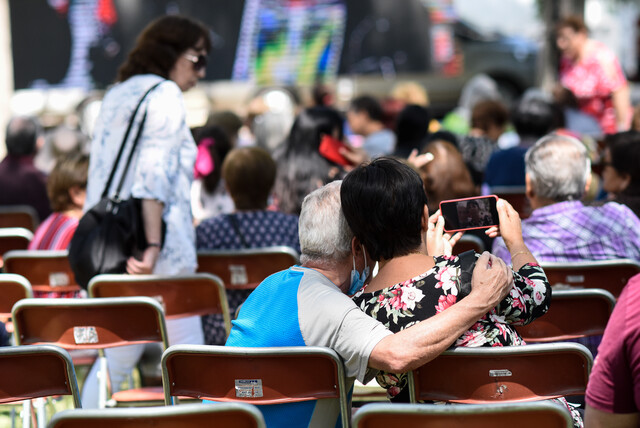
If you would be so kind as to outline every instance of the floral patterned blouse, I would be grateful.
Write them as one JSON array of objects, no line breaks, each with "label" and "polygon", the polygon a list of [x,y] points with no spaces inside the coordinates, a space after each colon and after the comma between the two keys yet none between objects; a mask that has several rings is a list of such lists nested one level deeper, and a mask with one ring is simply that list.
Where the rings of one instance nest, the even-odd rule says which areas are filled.
[{"label": "floral patterned blouse", "polygon": [[[356,293],[353,299],[360,309],[379,321],[395,333],[441,312],[457,302],[460,285],[461,268],[460,259],[456,256],[435,257],[435,266],[427,272],[408,280],[368,294],[365,287]],[[526,325],[547,312],[551,298],[551,289],[545,274],[538,264],[526,264],[514,273],[514,284],[509,294],[493,309],[479,320],[454,343],[454,347],[505,346],[524,345],[525,343],[513,327],[515,325]],[[390,399],[397,397],[407,384],[407,374],[392,374],[381,371],[377,377],[378,384],[386,388]]]}]

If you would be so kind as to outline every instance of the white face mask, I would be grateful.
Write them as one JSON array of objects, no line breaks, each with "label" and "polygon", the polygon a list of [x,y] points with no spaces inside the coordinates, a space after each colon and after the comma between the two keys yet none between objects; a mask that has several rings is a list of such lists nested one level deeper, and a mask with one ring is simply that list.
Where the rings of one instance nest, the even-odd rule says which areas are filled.
[{"label": "white face mask", "polygon": [[351,272],[351,279],[350,286],[348,290],[347,295],[352,296],[363,287],[366,280],[369,274],[370,269],[367,263],[366,252],[363,245],[361,245],[363,252],[365,262],[365,266],[361,275],[357,270],[355,263],[355,257],[356,256],[352,255],[353,264],[353,268]]}]

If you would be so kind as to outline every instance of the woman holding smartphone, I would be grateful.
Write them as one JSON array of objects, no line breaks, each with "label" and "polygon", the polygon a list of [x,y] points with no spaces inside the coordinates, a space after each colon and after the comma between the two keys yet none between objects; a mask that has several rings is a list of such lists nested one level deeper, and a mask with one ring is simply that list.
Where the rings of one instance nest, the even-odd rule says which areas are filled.
[{"label": "woman holding smartphone", "polygon": [[[361,244],[368,267],[378,261],[379,273],[364,287],[353,290],[355,303],[364,311],[381,322],[394,333],[409,327],[444,310],[465,296],[469,290],[470,274],[480,254],[466,253],[460,257],[447,255],[459,236],[443,235],[444,219],[437,213],[429,217],[425,192],[419,175],[409,166],[393,158],[378,158],[370,163],[359,166],[346,176],[341,186],[341,202],[345,217],[356,238],[356,246]],[[488,228],[486,234],[495,236],[500,232],[511,252],[513,284],[510,294],[495,308],[484,316],[467,332],[457,340],[454,346],[512,346],[525,344],[513,326],[527,324],[546,313],[551,299],[551,289],[544,272],[523,242],[519,215],[505,200],[498,200],[499,227]],[[378,383],[387,389],[389,397],[394,401],[408,401],[407,374],[381,373],[377,377]],[[354,289],[368,280],[368,268],[362,273],[355,271]],[[490,263],[503,263],[498,257],[491,256]],[[579,415],[574,414],[576,426],[581,426]]]}]

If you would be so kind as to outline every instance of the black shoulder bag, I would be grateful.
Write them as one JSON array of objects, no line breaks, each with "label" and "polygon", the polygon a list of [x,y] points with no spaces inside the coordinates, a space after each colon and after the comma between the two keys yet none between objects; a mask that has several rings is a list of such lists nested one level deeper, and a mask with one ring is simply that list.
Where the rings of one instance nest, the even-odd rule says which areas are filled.
[{"label": "black shoulder bag", "polygon": [[[83,215],[70,243],[68,255],[70,265],[77,283],[85,289],[93,276],[104,273],[125,273],[127,260],[131,256],[139,258],[147,247],[147,243],[142,216],[142,204],[140,199],[130,197],[125,200],[120,199],[120,194],[145,123],[147,114],[146,107],[143,115],[114,196],[108,196],[109,191],[137,113],[147,95],[163,81],[153,86],[143,95],[132,114],[117,156],[99,202]],[[164,242],[166,224],[162,220],[162,233],[161,246]]]}]

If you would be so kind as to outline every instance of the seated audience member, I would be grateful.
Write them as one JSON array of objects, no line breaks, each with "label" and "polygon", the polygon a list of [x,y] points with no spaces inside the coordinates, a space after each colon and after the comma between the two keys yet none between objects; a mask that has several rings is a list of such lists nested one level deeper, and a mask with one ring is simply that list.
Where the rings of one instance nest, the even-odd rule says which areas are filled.
[{"label": "seated audience member", "polygon": [[603,157],[602,184],[604,189],[609,195],[609,199],[629,207],[636,215],[640,218],[640,131],[628,131],[616,134],[608,135],[605,140],[606,145]]},{"label": "seated audience member", "polygon": [[620,296],[606,327],[602,341],[589,378],[586,395],[585,423],[587,427],[600,428],[627,428],[638,427],[640,423],[640,327],[640,274],[630,279]]},{"label": "seated audience member", "polygon": [[0,164],[0,206],[25,205],[33,207],[37,213],[39,222],[48,217],[51,211],[46,188],[46,176],[34,166],[34,157],[38,149],[43,143],[41,128],[36,119],[28,117],[14,117],[9,122],[7,126],[5,144],[6,142],[7,155]]},{"label": "seated audience member", "polygon": [[540,138],[552,131],[562,126],[561,114],[556,106],[546,99],[545,95],[531,90],[530,94],[525,94],[516,106],[512,113],[512,122],[520,140],[519,145],[494,152],[491,156],[485,170],[484,182],[488,187],[503,186],[525,186],[525,164],[524,159],[526,151]]},{"label": "seated audience member", "polygon": [[384,122],[384,113],[381,104],[374,98],[370,96],[361,96],[353,99],[347,112],[347,119],[352,132],[364,136],[363,148],[371,158],[383,155],[387,155],[393,153],[396,145],[396,138],[393,132],[385,127]]},{"label": "seated audience member", "polygon": [[223,161],[233,147],[231,141],[223,130],[216,126],[206,126],[194,130],[194,139],[197,143],[198,148],[196,160],[194,167],[194,180],[191,187],[191,207],[196,225],[205,219],[214,217],[220,214],[231,213],[234,209],[234,204],[226,189],[221,173]]},{"label": "seated audience member", "polygon": [[429,143],[424,149],[424,153],[432,153],[433,159],[420,168],[418,170],[423,182],[426,193],[430,211],[434,212],[438,210],[440,202],[444,200],[456,199],[474,196],[477,194],[470,174],[467,167],[464,162],[460,153],[453,144],[442,140],[437,140]]},{"label": "seated audience member", "polygon": [[[600,207],[586,206],[580,201],[585,192],[590,175],[591,168],[586,149],[582,143],[571,137],[556,135],[551,135],[543,138],[526,152],[526,193],[533,210],[531,216],[522,222],[523,239],[533,254],[539,261],[564,262],[629,258],[640,262],[640,219],[626,206],[613,202],[609,202]],[[494,240],[493,253],[505,260],[509,260],[509,252],[502,237]]]},{"label": "seated audience member", "polygon": [[319,149],[323,136],[327,135],[339,140],[343,140],[343,129],[344,121],[341,115],[337,110],[327,107],[312,107],[302,111],[296,118],[285,142],[274,155],[278,167],[274,191],[275,205],[279,211],[290,214],[299,215],[303,199],[306,195],[330,181],[330,176],[336,172],[332,168],[333,164],[319,154]]},{"label": "seated audience member", "polygon": [[78,130],[62,124],[46,134],[44,146],[39,150],[34,159],[34,165],[46,174],[50,174],[59,159],[87,153],[88,145],[88,137]]},{"label": "seated audience member", "polygon": [[[502,262],[486,253],[480,257],[473,272],[472,291],[464,300],[441,313],[410,328],[394,334],[377,321],[363,313],[347,295],[362,287],[368,266],[372,263],[350,231],[342,214],[340,203],[340,182],[333,182],[309,194],[303,202],[299,223],[302,265],[275,274],[266,279],[253,291],[240,310],[226,345],[249,347],[290,346],[321,346],[333,348],[344,360],[348,390],[352,387],[355,378],[363,382],[370,378],[369,368],[397,372],[405,372],[426,363],[448,348],[453,342],[481,317],[503,299],[511,288],[508,270]],[[334,427],[339,419],[339,409],[335,406],[327,407],[327,399],[307,402],[267,406],[259,406],[269,427]]]},{"label": "seated audience member", "polygon": [[[450,255],[432,256],[444,252],[432,244],[447,245],[457,240],[455,236],[450,242],[447,234],[442,241],[429,240],[428,233],[442,236],[443,219],[437,213],[430,217],[425,193],[419,176],[407,165],[392,158],[379,158],[366,165],[361,165],[346,176],[341,187],[342,208],[348,224],[366,254],[379,265],[378,274],[363,288],[356,293],[353,300],[364,312],[382,323],[393,332],[400,331],[446,310],[466,298],[465,272],[469,272],[480,260],[480,254],[459,257]],[[508,296],[495,307],[481,316],[473,326],[456,340],[453,346],[486,347],[525,345],[513,326],[526,324],[545,314],[551,301],[551,288],[543,271],[523,242],[518,214],[505,200],[499,200],[498,207],[500,221],[499,230],[506,241],[511,255],[513,284]],[[396,401],[409,401],[406,373],[382,371],[377,377],[378,383],[387,389],[389,397]],[[496,234],[498,229],[492,228],[489,233]],[[450,246],[444,253],[452,254]]]},{"label": "seated audience member", "polygon": [[471,128],[468,135],[462,136],[458,142],[458,147],[476,185],[481,185],[483,181],[485,169],[492,153],[498,149],[497,143],[499,138],[505,131],[508,124],[509,117],[507,109],[500,101],[490,100],[486,100],[477,103],[473,108],[471,116]]},{"label": "seated audience member", "polygon": [[[267,210],[267,202],[276,176],[276,165],[267,151],[257,147],[246,147],[232,150],[222,165],[222,176],[237,210],[233,212],[205,220],[196,228],[196,246],[198,250],[221,250],[253,248],[284,245],[293,248],[299,252],[300,248],[298,238],[298,216]],[[206,344],[223,345],[226,337],[222,315],[212,315],[203,316],[203,327]],[[230,311],[232,316],[252,290],[227,290]]]},{"label": "seated audience member", "polygon": [[562,111],[564,118],[564,128],[567,130],[580,136],[584,135],[598,138],[603,135],[600,125],[595,117],[580,110],[577,98],[571,90],[558,83],[553,90],[553,97],[558,106]]},{"label": "seated audience member", "polygon": [[47,180],[47,190],[53,213],[41,223],[28,247],[29,250],[66,250],[82,216],[86,193],[89,159],[88,155],[77,155],[59,159]]},{"label": "seated audience member", "polygon": [[413,150],[420,151],[424,145],[429,132],[429,123],[431,119],[431,115],[428,109],[419,105],[407,105],[401,110],[396,119],[395,133],[397,140],[396,146],[393,155],[402,158],[407,158]]}]

